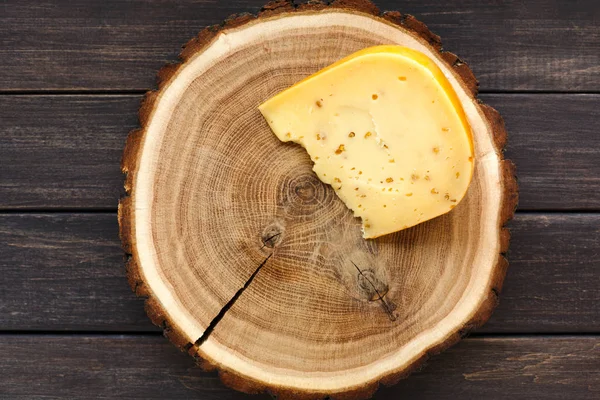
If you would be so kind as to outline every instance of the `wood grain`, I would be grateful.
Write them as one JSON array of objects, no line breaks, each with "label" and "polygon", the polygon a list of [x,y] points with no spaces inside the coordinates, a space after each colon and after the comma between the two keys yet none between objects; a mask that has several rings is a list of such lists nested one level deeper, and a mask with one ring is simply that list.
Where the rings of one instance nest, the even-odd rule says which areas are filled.
[{"label": "wood grain", "polygon": [[[143,310],[143,302],[132,294],[126,282],[120,246],[117,236],[118,227],[115,214],[56,214],[36,215],[0,214],[0,312],[0,330],[75,331],[159,331],[149,321]],[[500,299],[500,305],[482,331],[487,333],[552,332],[565,333],[600,332],[600,290],[597,284],[597,267],[600,263],[600,215],[578,214],[519,214],[511,224],[512,238],[509,259],[511,263]]]},{"label": "wood grain", "polygon": [[519,172],[520,200],[520,210],[583,210],[600,210],[600,157],[598,153],[600,146],[600,136],[595,121],[600,120],[600,95],[548,95],[544,96],[516,95],[507,96],[490,95],[481,97],[489,101],[492,106],[496,106],[505,117],[509,138],[506,156],[514,160]]},{"label": "wood grain", "polygon": [[[0,370],[4,371],[0,384],[0,395],[4,398],[30,400],[37,399],[78,398],[97,399],[116,398],[139,399],[270,399],[267,395],[249,397],[222,386],[215,373],[206,373],[195,367],[191,358],[179,352],[163,338],[155,336],[73,336],[3,335],[0,339]],[[462,398],[492,398],[496,400],[528,400],[597,399],[600,388],[600,339],[596,337],[542,337],[536,338],[475,338],[466,340],[444,353],[431,359],[427,368],[393,387],[380,389],[374,399],[417,398],[423,400],[455,400],[458,392]]]},{"label": "wood grain", "polygon": [[600,260],[600,214],[534,214],[519,214],[511,225],[512,231],[511,247],[508,256],[510,264],[499,307],[481,332],[563,332],[600,332],[600,290],[597,285]]},{"label": "wood grain", "polygon": [[[398,12],[383,14],[368,0],[340,0],[327,5],[308,4],[295,10],[291,2],[277,2],[277,10],[228,19],[220,29],[207,28],[185,46],[181,64],[160,72],[159,90],[147,93],[139,113],[140,128],[130,133],[121,163],[127,196],[119,202],[120,235],[127,260],[128,279],[134,293],[145,298],[148,315],[175,345],[202,359],[206,368],[218,368],[224,384],[246,393],[271,393],[283,399],[370,398],[379,382],[395,382],[421,366],[430,356],[456,343],[465,333],[485,324],[496,306],[508,263],[502,254],[508,247],[509,236],[504,226],[513,216],[519,196],[512,163],[502,157],[507,132],[497,111],[477,100],[473,74],[454,54],[442,52],[439,39],[414,17],[402,18]],[[287,146],[276,139],[256,108],[269,97],[343,57],[366,47],[390,43],[402,45],[426,54],[447,79],[463,109],[473,134],[474,176],[466,197],[451,212],[416,227],[365,242],[356,219],[331,188],[313,177],[313,164],[299,146]],[[364,91],[365,100],[373,101],[372,91]],[[375,117],[363,112],[370,123],[377,124]],[[358,185],[368,184],[357,172]],[[301,105],[312,108],[314,99]],[[398,85],[397,73],[389,76]],[[415,169],[421,176],[430,171]]]},{"label": "wood grain", "polygon": [[[265,0],[238,0],[230,1],[188,0],[184,1],[116,0],[97,2],[86,0],[67,0],[33,1],[5,0],[0,15],[0,35],[3,39],[0,61],[0,90],[145,90],[153,87],[155,72],[167,62],[175,61],[181,45],[207,25],[218,24],[230,14],[244,12],[256,13]],[[599,32],[600,8],[596,0],[535,0],[524,2],[517,0],[498,2],[493,0],[444,2],[429,0],[377,0],[377,5],[383,10],[390,9],[412,14],[427,24],[431,30],[444,38],[444,47],[464,58],[472,67],[484,90],[525,90],[600,91],[600,36]]]},{"label": "wood grain", "polygon": [[2,208],[102,208],[115,210],[122,190],[122,177],[119,166],[127,132],[138,124],[136,112],[140,100],[138,96],[0,96],[0,203]]},{"label": "wood grain", "polygon": [[29,215],[4,215],[0,216],[0,312],[2,316],[0,330],[115,330],[120,331],[143,330],[154,330],[143,309],[143,302],[132,294],[128,286],[123,265],[123,255],[118,238],[118,227],[115,214],[63,214]]},{"label": "wood grain", "polygon": [[[137,126],[136,113],[141,96],[18,96],[0,97],[0,185],[0,208],[38,209],[43,208],[63,209],[84,208],[96,208],[115,210],[121,192],[122,180],[119,164],[127,132]],[[521,210],[552,209],[600,210],[600,164],[596,152],[600,145],[596,124],[600,116],[600,95],[573,95],[489,94],[480,96],[485,102],[498,109],[504,117],[510,140],[506,155],[518,165]]]}]

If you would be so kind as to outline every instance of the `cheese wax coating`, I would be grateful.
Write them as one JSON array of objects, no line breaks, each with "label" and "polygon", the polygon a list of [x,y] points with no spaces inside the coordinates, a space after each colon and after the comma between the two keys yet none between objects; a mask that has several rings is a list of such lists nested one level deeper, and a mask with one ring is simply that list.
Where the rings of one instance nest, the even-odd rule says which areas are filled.
[{"label": "cheese wax coating", "polygon": [[473,173],[474,160],[472,134],[460,101],[447,79],[434,62],[422,53],[402,46],[376,46],[358,52],[318,72],[266,101],[259,108],[275,135],[282,141],[296,142],[304,147],[314,163],[313,169],[321,181],[329,184],[354,215],[361,218],[365,238],[373,238],[408,228],[446,213],[455,207],[465,195]]}]

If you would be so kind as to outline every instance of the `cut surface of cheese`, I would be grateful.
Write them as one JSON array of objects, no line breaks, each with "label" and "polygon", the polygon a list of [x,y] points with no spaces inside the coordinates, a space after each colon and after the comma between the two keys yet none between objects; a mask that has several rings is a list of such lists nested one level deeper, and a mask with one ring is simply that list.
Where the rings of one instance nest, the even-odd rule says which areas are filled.
[{"label": "cut surface of cheese", "polygon": [[362,221],[364,238],[373,238],[410,227],[448,212],[458,204],[465,195],[473,173],[474,157],[471,131],[459,99],[445,76],[433,61],[420,52],[400,46],[377,46],[357,52],[303,80],[260,105],[259,109],[275,134],[282,142],[292,141],[304,146],[314,163],[313,169],[320,180],[332,186],[339,197]]}]

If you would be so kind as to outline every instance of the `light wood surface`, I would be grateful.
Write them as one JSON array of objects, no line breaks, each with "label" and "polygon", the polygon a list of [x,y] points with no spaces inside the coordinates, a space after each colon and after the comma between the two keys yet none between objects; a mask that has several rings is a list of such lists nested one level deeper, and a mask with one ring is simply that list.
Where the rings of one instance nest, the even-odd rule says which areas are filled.
[{"label": "light wood surface", "polygon": [[[495,110],[476,101],[477,83],[468,67],[452,53],[442,52],[439,38],[413,17],[394,12],[382,14],[368,1],[337,1],[330,6],[306,5],[296,8],[285,2],[272,3],[256,19],[247,15],[229,19],[221,30],[207,29],[184,47],[182,63],[161,70],[159,91],[148,94],[139,114],[143,128],[130,134],[123,161],[128,196],[120,204],[121,233],[125,250],[131,255],[128,265],[131,286],[139,295],[148,296],[147,309],[154,322],[163,327],[173,342],[202,359],[206,368],[218,368],[225,383],[246,393],[267,390],[279,395],[315,398],[330,394],[363,397],[371,395],[380,382],[393,383],[422,364],[428,355],[443,350],[488,319],[497,302],[507,264],[502,254],[508,247],[508,232],[502,228],[512,215],[517,199],[513,165],[501,157],[506,135],[502,120]],[[311,171],[311,163],[301,147],[279,143],[258,113],[257,106],[269,97],[310,74],[362,48],[379,44],[400,44],[422,52],[435,61],[456,91],[474,133],[475,174],[466,198],[449,214],[407,230],[365,242],[358,222],[329,186],[322,184]]]}]

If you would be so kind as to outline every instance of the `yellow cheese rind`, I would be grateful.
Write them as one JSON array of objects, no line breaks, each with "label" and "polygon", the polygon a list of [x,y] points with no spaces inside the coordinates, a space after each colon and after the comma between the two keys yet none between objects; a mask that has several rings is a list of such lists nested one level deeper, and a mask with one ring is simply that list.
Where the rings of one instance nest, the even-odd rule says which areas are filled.
[{"label": "yellow cheese rind", "polygon": [[314,74],[263,103],[259,108],[273,131],[280,140],[297,142],[306,149],[314,163],[313,169],[320,179],[334,188],[337,194],[362,222],[365,238],[373,238],[410,227],[448,212],[458,204],[465,195],[473,173],[473,147],[471,131],[461,104],[451,85],[436,64],[422,53],[400,46],[376,46],[356,53]]}]

